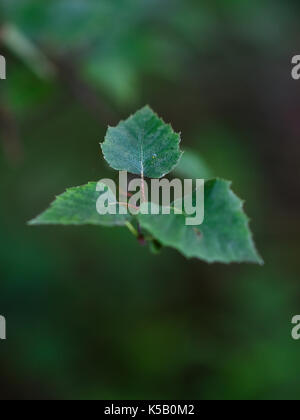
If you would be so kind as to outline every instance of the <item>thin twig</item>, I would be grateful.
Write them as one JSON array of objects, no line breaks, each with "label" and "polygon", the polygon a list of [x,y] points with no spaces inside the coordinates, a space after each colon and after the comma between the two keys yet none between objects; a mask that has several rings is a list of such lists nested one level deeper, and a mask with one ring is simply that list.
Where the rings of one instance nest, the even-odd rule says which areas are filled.
[{"label": "thin twig", "polygon": [[143,147],[141,143],[141,185],[142,199],[142,203],[144,203],[146,202],[145,191],[145,186],[144,173],[144,169],[143,158],[144,160],[143,153]]},{"label": "thin twig", "polygon": [[133,235],[134,235],[137,239],[139,235],[138,232],[130,222],[126,222],[126,226]]},{"label": "thin twig", "polygon": [[125,207],[131,208],[137,211],[138,211],[141,209],[138,207],[125,202],[112,202],[114,203],[109,203],[109,205],[113,206],[118,205],[127,206]]}]

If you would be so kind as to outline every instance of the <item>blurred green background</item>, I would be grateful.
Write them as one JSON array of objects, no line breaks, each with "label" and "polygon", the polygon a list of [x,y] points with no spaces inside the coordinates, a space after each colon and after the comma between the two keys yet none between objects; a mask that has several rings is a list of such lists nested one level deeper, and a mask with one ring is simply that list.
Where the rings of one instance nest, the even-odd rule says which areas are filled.
[{"label": "blurred green background", "polygon": [[[0,53],[7,58],[7,80],[0,83],[0,314],[7,318],[8,340],[0,342],[0,399],[299,399],[300,343],[291,339],[291,317],[300,313],[299,218],[300,84],[291,79],[291,57],[300,53],[299,2],[290,0],[223,0],[216,1],[179,0],[0,0]],[[112,125],[147,103],[182,134],[183,146],[197,151],[215,175],[233,180],[233,189],[244,199],[258,247],[266,262],[264,267],[245,265],[211,265],[195,260],[188,261],[175,251],[165,249],[159,257],[151,254],[123,229],[46,227],[33,229],[25,223],[46,208],[55,196],[69,187],[100,179],[111,174],[100,153],[99,142],[103,140],[107,125]]]}]

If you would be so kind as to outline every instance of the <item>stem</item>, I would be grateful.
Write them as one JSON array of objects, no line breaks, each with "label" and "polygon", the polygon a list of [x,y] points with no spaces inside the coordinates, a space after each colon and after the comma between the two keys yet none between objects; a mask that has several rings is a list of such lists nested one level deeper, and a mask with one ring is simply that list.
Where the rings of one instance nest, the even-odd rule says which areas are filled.
[{"label": "stem", "polygon": [[139,233],[138,232],[130,222],[126,222],[126,226],[133,235],[138,238],[139,237]]},{"label": "stem", "polygon": [[141,144],[141,187],[142,199],[142,203],[144,203],[146,202],[145,193],[144,175],[144,171],[143,158],[143,147]]},{"label": "stem", "polygon": [[126,192],[121,189],[119,189],[120,195],[130,198],[128,197],[131,197],[132,195],[134,195],[128,192]]},{"label": "stem", "polygon": [[138,211],[139,211],[139,208],[133,205],[129,204],[125,202],[115,202],[113,203],[109,203],[109,205],[113,206],[117,205],[121,205],[135,210]]},{"label": "stem", "polygon": [[125,202],[119,202],[115,204],[117,204],[122,205],[135,210],[137,211],[140,209],[136,206],[132,205]]},{"label": "stem", "polygon": [[144,172],[142,172],[141,177],[141,185],[142,199],[142,203],[145,203],[146,202],[145,193],[144,177]]}]

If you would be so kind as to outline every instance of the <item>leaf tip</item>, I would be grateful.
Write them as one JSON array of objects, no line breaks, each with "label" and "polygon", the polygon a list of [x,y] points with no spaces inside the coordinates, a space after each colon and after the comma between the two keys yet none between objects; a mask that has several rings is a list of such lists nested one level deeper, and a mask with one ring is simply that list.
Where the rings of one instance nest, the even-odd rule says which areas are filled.
[{"label": "leaf tip", "polygon": [[37,216],[37,217],[26,222],[26,225],[29,226],[36,226],[41,224],[39,219],[40,217],[41,216]]}]

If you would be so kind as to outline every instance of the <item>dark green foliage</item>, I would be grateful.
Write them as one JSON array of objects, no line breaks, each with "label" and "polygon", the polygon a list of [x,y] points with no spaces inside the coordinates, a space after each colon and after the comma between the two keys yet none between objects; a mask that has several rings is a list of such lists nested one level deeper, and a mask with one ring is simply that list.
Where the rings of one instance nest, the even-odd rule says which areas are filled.
[{"label": "dark green foliage", "polygon": [[[158,248],[157,244],[173,247],[189,258],[195,257],[208,262],[248,262],[263,263],[256,250],[248,224],[248,220],[242,208],[243,202],[230,190],[230,183],[219,179],[205,182],[205,221],[200,227],[186,226],[184,214],[179,215],[175,213],[154,215],[138,214],[134,216],[134,222],[140,224],[144,231],[141,235],[138,231],[136,235],[141,242],[146,241],[150,234],[149,240],[152,250]],[[106,160],[112,168],[151,178],[160,178],[172,171],[179,162],[181,155],[179,147],[180,137],[152,111],[149,107],[145,107],[127,120],[114,128],[109,127],[102,149]],[[30,223],[33,224],[90,224],[111,226],[118,225],[127,225],[134,234],[135,228],[129,222],[130,216],[114,215],[99,215],[96,209],[96,202],[99,195],[96,190],[96,183],[90,183],[86,186],[71,189],[57,199],[47,211]],[[185,174],[190,167],[194,176],[199,161],[193,156],[194,166],[187,164],[183,170]],[[199,168],[199,178],[205,174]],[[150,204],[142,202],[142,206]]]}]

